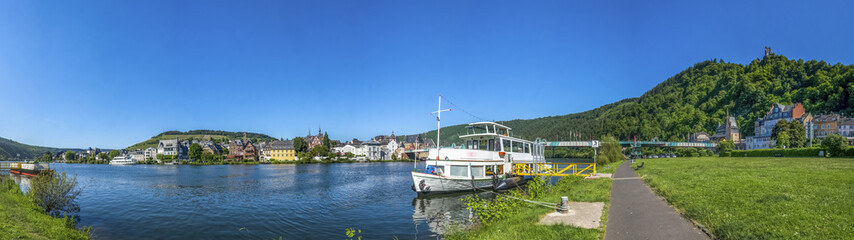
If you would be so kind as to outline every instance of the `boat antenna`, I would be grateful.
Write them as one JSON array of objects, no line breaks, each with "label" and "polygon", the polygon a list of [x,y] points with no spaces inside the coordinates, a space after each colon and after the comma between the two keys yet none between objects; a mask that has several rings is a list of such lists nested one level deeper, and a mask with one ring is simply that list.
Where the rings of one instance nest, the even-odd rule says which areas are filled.
[{"label": "boat antenna", "polygon": [[439,103],[437,111],[431,113],[431,115],[433,114],[437,114],[437,137],[436,141],[437,153],[437,160],[439,160],[440,142],[440,132],[441,126],[440,124],[441,112],[450,111],[452,110],[450,109],[441,109],[442,96],[443,95],[439,94]]}]

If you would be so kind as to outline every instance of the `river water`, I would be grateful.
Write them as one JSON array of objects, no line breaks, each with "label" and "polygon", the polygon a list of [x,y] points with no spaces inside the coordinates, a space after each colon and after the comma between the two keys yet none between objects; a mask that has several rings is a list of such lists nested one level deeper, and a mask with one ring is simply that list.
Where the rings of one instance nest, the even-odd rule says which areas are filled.
[{"label": "river water", "polygon": [[[384,163],[309,164],[295,165],[240,165],[184,166],[141,165],[125,166],[78,164],[51,164],[52,168],[76,176],[82,192],[77,199],[81,209],[79,226],[92,226],[92,238],[97,239],[344,239],[346,228],[360,229],[363,239],[436,239],[449,227],[463,226],[470,223],[473,214],[459,200],[471,194],[420,198],[411,190],[412,181],[409,173],[413,168],[413,163],[391,162]],[[11,174],[11,177],[26,187],[29,178]],[[419,169],[425,164],[419,161]]]}]

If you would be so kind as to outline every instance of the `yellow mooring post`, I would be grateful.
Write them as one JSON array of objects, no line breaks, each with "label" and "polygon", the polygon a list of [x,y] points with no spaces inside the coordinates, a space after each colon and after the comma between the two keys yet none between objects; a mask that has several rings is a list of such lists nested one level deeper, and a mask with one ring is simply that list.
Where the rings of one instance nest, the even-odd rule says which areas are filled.
[{"label": "yellow mooring post", "polygon": [[594,169],[593,167],[593,175],[591,176],[595,176],[597,173],[596,167],[597,163],[595,161],[593,164]]}]

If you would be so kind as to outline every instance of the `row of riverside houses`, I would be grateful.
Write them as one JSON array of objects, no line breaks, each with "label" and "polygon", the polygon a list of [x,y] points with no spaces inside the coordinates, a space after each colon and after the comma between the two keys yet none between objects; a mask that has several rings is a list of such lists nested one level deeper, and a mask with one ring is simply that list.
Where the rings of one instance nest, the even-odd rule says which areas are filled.
[{"label": "row of riverside houses", "polygon": [[806,112],[804,107],[801,103],[797,103],[790,105],[785,105],[777,103],[770,107],[765,116],[757,119],[754,123],[754,136],[749,136],[743,140],[734,117],[727,115],[726,121],[723,125],[719,124],[714,135],[710,137],[706,134],[701,132],[693,134],[690,140],[701,142],[728,140],[733,141],[736,145],[736,149],[745,149],[749,150],[775,148],[777,140],[772,137],[774,127],[779,121],[784,120],[790,122],[796,121],[804,126],[806,137],[811,143],[814,140],[821,140],[831,134],[838,134],[848,139],[849,145],[854,145],[854,118],[846,118],[837,113],[833,113],[813,115]]},{"label": "row of riverside houses", "polygon": [[392,135],[382,135],[376,136],[367,141],[360,141],[356,138],[332,149],[340,155],[349,153],[359,157],[363,157],[368,160],[392,160],[394,155],[399,159],[408,159],[412,157],[419,158],[426,158],[426,152],[410,156],[404,153],[408,150],[415,150],[429,148],[435,146],[432,139],[424,139],[419,135],[408,135],[399,140],[392,131]]},{"label": "row of riverside houses", "polygon": [[[171,139],[159,140],[157,147],[127,151],[122,149],[122,156],[129,156],[138,161],[152,160],[163,162],[158,156],[167,156],[178,161],[189,160],[189,149],[192,144],[199,144],[203,152],[219,156],[223,156],[225,161],[293,161],[297,159],[293,140],[280,139],[268,142],[263,140],[255,143],[244,134],[243,139],[234,139],[222,144],[208,140],[189,140]],[[376,136],[367,141],[361,141],[354,139],[343,144],[338,141],[333,141],[333,151],[339,155],[350,153],[368,160],[391,160],[395,155],[398,159],[421,158],[426,158],[426,152],[420,152],[407,156],[406,150],[420,150],[436,146],[431,138],[423,139],[418,135],[409,135],[398,139],[392,131],[392,135],[382,135]],[[319,128],[317,135],[306,135],[305,140],[310,150],[317,146],[322,145],[324,135]],[[91,151],[97,154],[97,149]]]},{"label": "row of riverside houses", "polygon": [[122,155],[129,156],[138,161],[151,160],[162,162],[163,159],[158,159],[158,155],[169,156],[177,160],[189,160],[189,149],[192,144],[196,144],[200,145],[203,154],[208,153],[212,155],[224,155],[225,161],[265,161],[276,160],[280,161],[289,160],[295,160],[296,155],[294,150],[293,141],[284,139],[276,140],[270,142],[262,141],[254,143],[244,135],[243,139],[236,139],[232,140],[227,143],[219,144],[210,140],[186,140],[172,139],[160,140],[156,148],[151,147],[143,150],[141,149],[126,151],[123,150]]}]

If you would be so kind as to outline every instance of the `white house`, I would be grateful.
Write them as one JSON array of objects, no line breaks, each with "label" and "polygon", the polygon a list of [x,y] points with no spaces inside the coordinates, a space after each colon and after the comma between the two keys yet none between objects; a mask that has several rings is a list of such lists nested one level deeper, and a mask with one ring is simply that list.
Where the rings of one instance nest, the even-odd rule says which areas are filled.
[{"label": "white house", "polygon": [[157,154],[166,155],[176,155],[180,156],[184,154],[182,154],[182,149],[183,149],[178,140],[179,139],[172,139],[168,140],[160,140],[158,146],[157,150]]},{"label": "white house", "polygon": [[372,139],[372,140],[365,142],[362,145],[363,150],[364,148],[366,158],[370,160],[380,160],[384,159],[386,152],[385,153],[386,148],[383,144],[379,142]]},{"label": "white house", "polygon": [[357,147],[350,144],[346,144],[345,146],[333,148],[338,153],[344,154],[349,153],[356,155],[358,155],[357,152]]},{"label": "white house", "polygon": [[156,159],[157,149],[150,147],[144,150],[144,160],[155,159]]}]

